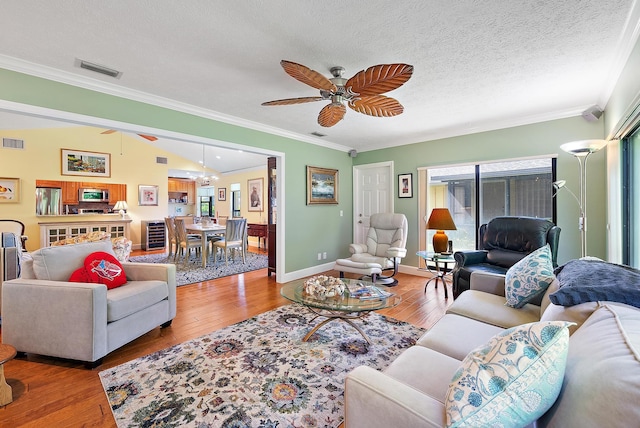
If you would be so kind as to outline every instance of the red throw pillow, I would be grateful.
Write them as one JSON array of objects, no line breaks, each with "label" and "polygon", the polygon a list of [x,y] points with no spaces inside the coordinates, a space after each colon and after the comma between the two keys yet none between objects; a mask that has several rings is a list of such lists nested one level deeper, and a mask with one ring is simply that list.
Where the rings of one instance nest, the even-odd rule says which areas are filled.
[{"label": "red throw pillow", "polygon": [[105,284],[109,290],[124,285],[127,281],[125,272],[119,261],[111,254],[104,252],[94,252],[85,258],[84,266],[91,283],[96,283]]},{"label": "red throw pillow", "polygon": [[74,271],[69,279],[69,282],[87,283],[91,283],[91,279],[88,274],[86,270],[83,265],[83,267],[79,268],[75,271]]}]

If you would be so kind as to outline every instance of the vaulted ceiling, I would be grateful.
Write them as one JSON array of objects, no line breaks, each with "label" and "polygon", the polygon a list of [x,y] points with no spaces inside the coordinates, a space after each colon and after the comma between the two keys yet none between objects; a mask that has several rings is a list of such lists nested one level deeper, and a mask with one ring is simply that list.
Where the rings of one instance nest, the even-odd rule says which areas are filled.
[{"label": "vaulted ceiling", "polygon": [[[2,1],[3,26],[0,41],[0,67],[120,94],[204,113],[211,117],[312,142],[361,151],[577,115],[593,105],[605,107],[620,70],[637,38],[639,12],[633,0],[496,1],[442,0],[295,1],[291,0],[249,1],[196,0],[192,1],[67,0],[62,2],[31,0]],[[404,105],[404,113],[394,117],[371,117],[349,110],[340,123],[327,129],[317,124],[318,112],[328,101],[283,106],[261,106],[267,100],[320,95],[318,91],[293,79],[279,66],[282,59],[300,63],[330,78],[329,68],[342,65],[347,78],[372,65],[403,62],[414,66],[413,76],[402,87],[387,93]],[[123,72],[117,79],[77,67],[78,58]]]}]

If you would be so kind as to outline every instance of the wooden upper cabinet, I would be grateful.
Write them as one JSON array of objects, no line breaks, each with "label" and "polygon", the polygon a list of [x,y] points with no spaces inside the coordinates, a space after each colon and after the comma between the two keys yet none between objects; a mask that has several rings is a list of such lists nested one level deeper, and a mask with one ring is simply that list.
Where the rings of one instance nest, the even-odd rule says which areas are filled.
[{"label": "wooden upper cabinet", "polygon": [[188,204],[195,204],[196,194],[196,190],[195,181],[191,180],[187,183],[187,188]]},{"label": "wooden upper cabinet", "polygon": [[72,205],[77,205],[79,202],[79,191],[81,183],[77,182],[64,181],[62,184],[62,200],[63,204]]},{"label": "wooden upper cabinet", "polygon": [[177,179],[169,178],[168,181],[168,192],[179,192],[178,187],[180,184]]},{"label": "wooden upper cabinet", "polygon": [[121,201],[126,201],[126,184],[108,184],[109,196],[109,203],[114,204],[118,201],[123,200]]},{"label": "wooden upper cabinet", "polygon": [[60,188],[62,188],[62,181],[50,180],[36,180],[36,187]]}]

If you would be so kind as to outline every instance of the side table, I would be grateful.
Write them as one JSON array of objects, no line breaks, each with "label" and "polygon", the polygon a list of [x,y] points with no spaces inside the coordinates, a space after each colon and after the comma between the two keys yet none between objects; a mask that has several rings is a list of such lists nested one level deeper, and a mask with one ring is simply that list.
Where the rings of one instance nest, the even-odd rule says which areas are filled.
[{"label": "side table", "polygon": [[[438,286],[438,281],[442,281],[444,287],[445,299],[448,299],[448,291],[445,277],[447,273],[451,272],[452,268],[449,268],[449,264],[455,264],[455,260],[452,255],[443,255],[443,254],[425,251],[419,251],[415,254],[424,259],[426,268],[435,274],[435,276],[428,280],[425,285],[425,294],[428,286],[434,280],[436,290]],[[429,265],[429,262],[436,266],[434,272]]]},{"label": "side table", "polygon": [[12,359],[16,356],[16,350],[13,346],[5,344],[0,344],[0,406],[7,405],[13,401],[11,385],[10,387],[7,383],[4,374],[4,363]]}]

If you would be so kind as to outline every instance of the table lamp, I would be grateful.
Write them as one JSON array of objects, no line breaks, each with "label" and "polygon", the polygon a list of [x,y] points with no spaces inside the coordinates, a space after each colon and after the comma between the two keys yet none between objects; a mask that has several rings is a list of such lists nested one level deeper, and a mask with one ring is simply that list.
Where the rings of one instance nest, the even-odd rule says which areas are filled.
[{"label": "table lamp", "polygon": [[125,216],[125,212],[128,208],[126,201],[117,201],[114,207],[114,210],[118,210],[118,212],[124,220]]},{"label": "table lamp", "polygon": [[447,208],[434,208],[431,213],[427,223],[427,229],[436,230],[436,232],[433,237],[433,248],[435,253],[443,253],[447,251],[448,247],[448,237],[443,230],[457,230],[453,220],[449,211]]}]

